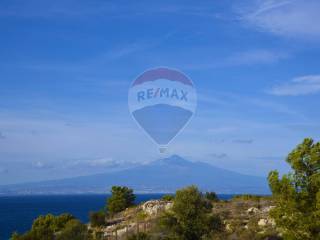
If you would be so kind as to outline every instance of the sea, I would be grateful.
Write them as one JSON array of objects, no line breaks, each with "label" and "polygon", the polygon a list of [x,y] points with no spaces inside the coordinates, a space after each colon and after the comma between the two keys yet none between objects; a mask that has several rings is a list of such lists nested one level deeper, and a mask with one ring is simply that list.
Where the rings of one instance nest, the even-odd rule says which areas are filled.
[{"label": "sea", "polygon": [[[23,233],[29,230],[34,219],[41,215],[45,215],[50,213],[54,215],[59,215],[63,213],[70,213],[84,223],[88,222],[90,212],[99,210],[105,207],[107,198],[111,195],[95,194],[90,195],[50,195],[28,196],[0,196],[0,240],[8,240],[13,232]],[[165,194],[136,194],[136,204],[153,199],[159,199]],[[219,195],[220,199],[226,200],[230,199],[234,195]]]}]

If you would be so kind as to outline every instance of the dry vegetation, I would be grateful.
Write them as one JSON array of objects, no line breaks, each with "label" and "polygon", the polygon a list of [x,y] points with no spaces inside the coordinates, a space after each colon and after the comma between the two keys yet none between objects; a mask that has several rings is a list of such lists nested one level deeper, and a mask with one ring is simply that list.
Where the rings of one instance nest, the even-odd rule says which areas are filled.
[{"label": "dry vegetation", "polygon": [[[209,239],[240,239],[248,240],[261,239],[281,239],[273,221],[269,216],[269,212],[273,205],[272,199],[268,197],[240,196],[228,201],[216,201],[212,202],[213,207],[211,212],[215,215],[220,217],[224,227],[219,231],[215,232]],[[159,220],[166,210],[170,211],[171,202],[167,201],[149,201],[136,207],[129,208],[108,220],[106,227],[95,228],[95,230],[102,239],[125,239],[139,232],[147,232],[150,239],[169,239],[164,237],[166,235],[161,227],[159,227]]]}]

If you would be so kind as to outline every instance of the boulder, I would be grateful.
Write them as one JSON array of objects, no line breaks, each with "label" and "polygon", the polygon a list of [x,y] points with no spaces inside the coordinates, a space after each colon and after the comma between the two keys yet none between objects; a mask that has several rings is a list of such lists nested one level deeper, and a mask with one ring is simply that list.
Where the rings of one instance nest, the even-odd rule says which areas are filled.
[{"label": "boulder", "polygon": [[266,226],[268,224],[268,220],[266,219],[261,219],[258,221],[258,225],[262,227]]},{"label": "boulder", "polygon": [[248,209],[247,212],[249,214],[256,214],[260,212],[260,210],[259,209],[255,207],[252,207]]},{"label": "boulder", "polygon": [[232,232],[233,230],[233,229],[230,223],[227,223],[225,226],[226,231],[228,232]]},{"label": "boulder", "polygon": [[263,218],[259,220],[258,223],[259,226],[264,227],[268,225],[276,226],[275,225],[275,221],[271,218]]},{"label": "boulder", "polygon": [[268,207],[264,207],[262,210],[262,212],[267,213],[269,213],[271,209],[272,211],[272,209],[276,207],[274,206],[266,206]]},{"label": "boulder", "polygon": [[160,213],[161,212],[169,210],[172,207],[173,203],[171,202],[160,200],[151,200],[149,201],[148,201],[143,204],[142,205],[142,210],[146,213],[151,216],[154,216]]}]

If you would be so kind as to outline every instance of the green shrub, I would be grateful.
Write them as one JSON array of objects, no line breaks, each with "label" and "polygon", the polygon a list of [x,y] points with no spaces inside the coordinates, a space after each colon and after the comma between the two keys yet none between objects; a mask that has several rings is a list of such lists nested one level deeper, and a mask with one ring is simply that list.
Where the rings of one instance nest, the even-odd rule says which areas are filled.
[{"label": "green shrub", "polygon": [[145,233],[137,233],[139,234],[135,234],[127,238],[127,240],[149,240],[151,239],[149,235]]},{"label": "green shrub", "polygon": [[160,223],[171,239],[188,240],[198,240],[210,235],[214,231],[219,230],[221,226],[221,220],[218,220],[218,216],[214,217],[211,214],[212,205],[208,201],[200,192],[195,186],[191,186],[177,191],[176,194],[171,212],[168,212],[164,214],[160,221]]},{"label": "green shrub", "polygon": [[15,233],[11,236],[11,240],[65,240],[69,239],[76,240],[90,240],[86,225],[82,224],[71,215],[69,214],[63,214],[59,216],[55,216],[50,214],[44,216],[40,216],[34,220],[31,230],[21,235]]},{"label": "green shrub", "polygon": [[232,198],[232,200],[238,200],[249,201],[247,200],[255,201],[259,201],[264,198],[266,197],[262,196],[249,194],[242,194],[240,195],[234,195]]},{"label": "green shrub", "polygon": [[211,201],[218,202],[219,200],[219,199],[216,193],[214,192],[206,192],[205,195],[206,198]]},{"label": "green shrub", "polygon": [[92,212],[89,214],[90,222],[92,227],[97,227],[104,226],[106,223],[105,218],[106,220],[106,213],[102,210],[97,212]]},{"label": "green shrub", "polygon": [[174,199],[174,195],[171,195],[167,194],[169,195],[164,195],[162,198],[162,200],[167,201],[173,201]]},{"label": "green shrub", "polygon": [[66,223],[65,227],[62,230],[62,231],[57,234],[56,240],[89,240],[90,238],[90,237],[88,233],[87,227],[79,221],[74,219]]},{"label": "green shrub", "polygon": [[131,206],[134,205],[135,197],[134,193],[133,195],[133,190],[126,187],[114,186],[113,186],[111,190],[112,195],[107,201],[107,208],[109,212],[111,215],[122,211]]}]

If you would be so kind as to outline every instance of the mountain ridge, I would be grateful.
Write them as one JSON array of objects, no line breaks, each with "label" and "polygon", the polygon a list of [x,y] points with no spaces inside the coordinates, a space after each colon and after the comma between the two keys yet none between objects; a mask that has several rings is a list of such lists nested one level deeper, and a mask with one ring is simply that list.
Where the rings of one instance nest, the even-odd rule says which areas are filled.
[{"label": "mountain ridge", "polygon": [[270,192],[268,188],[266,179],[259,177],[246,175],[215,167],[207,163],[201,162],[192,162],[176,155],[154,161],[143,165],[137,165],[131,168],[107,173],[103,173],[86,176],[82,176],[62,179],[12,185],[0,186],[0,195],[21,194],[51,194],[94,193],[105,193],[114,185],[124,185],[133,188],[136,192],[157,193],[167,192],[170,193],[188,185],[197,185],[201,189],[205,191],[213,191],[223,194],[237,194],[244,193],[267,194]]}]

